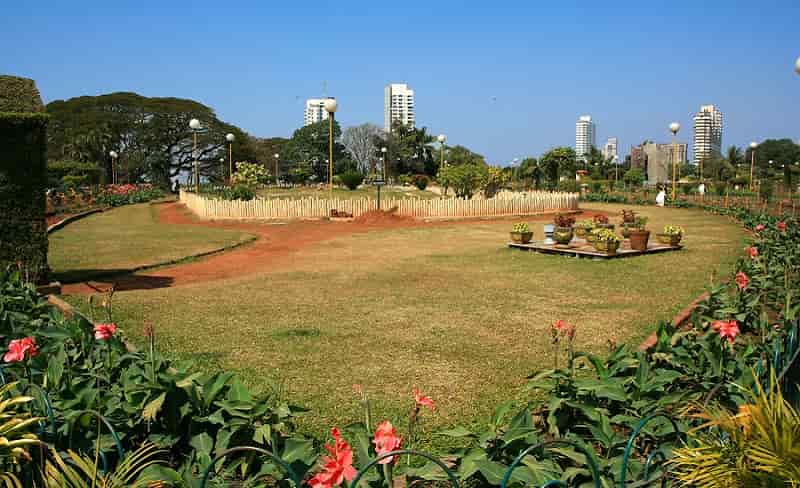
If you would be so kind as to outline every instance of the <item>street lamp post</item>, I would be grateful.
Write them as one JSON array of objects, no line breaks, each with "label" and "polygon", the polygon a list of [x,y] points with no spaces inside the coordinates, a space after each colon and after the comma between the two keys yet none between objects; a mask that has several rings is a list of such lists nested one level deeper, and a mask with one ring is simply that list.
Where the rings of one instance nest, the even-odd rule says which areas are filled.
[{"label": "street lamp post", "polygon": [[193,148],[194,166],[195,192],[199,194],[199,165],[197,151],[197,136],[198,132],[201,128],[201,124],[199,120],[194,118],[189,121],[189,126],[193,133]]},{"label": "street lamp post", "polygon": [[223,178],[223,185],[224,183],[224,168],[225,158],[223,157],[219,158],[221,175]]},{"label": "street lamp post", "polygon": [[235,140],[235,135],[231,133],[226,134],[226,139],[229,145],[229,183],[232,182],[233,167],[232,160],[232,145]]},{"label": "street lamp post", "polygon": [[274,155],[275,165],[275,181],[277,187],[279,184],[279,157],[280,157],[279,153],[275,153]]},{"label": "street lamp post", "polygon": [[750,191],[752,192],[754,189],[754,179],[755,157],[755,152],[758,145],[755,141],[750,143],[751,155],[750,181]]},{"label": "street lamp post", "polygon": [[381,151],[382,154],[381,159],[381,179],[385,179],[386,173],[385,169],[387,154],[387,148],[382,146]]},{"label": "street lamp post", "polygon": [[444,148],[446,140],[447,139],[445,134],[440,134],[437,138],[437,139],[440,144],[440,167],[443,167],[445,163],[444,158]]},{"label": "street lamp post", "polygon": [[673,203],[676,198],[676,188],[677,182],[676,178],[677,172],[677,145],[676,138],[677,134],[680,129],[680,124],[677,122],[673,122],[669,125],[669,129],[673,135],[673,156],[672,197]]},{"label": "street lamp post", "polygon": [[334,160],[333,157],[334,119],[334,115],[338,107],[336,99],[332,98],[327,98],[324,103],[324,107],[329,115],[329,189],[330,200],[332,201],[332,184]]},{"label": "street lamp post", "polygon": [[116,151],[113,150],[109,152],[109,156],[111,157],[112,163],[112,184],[116,184],[117,182],[116,167],[116,162],[119,155]]}]

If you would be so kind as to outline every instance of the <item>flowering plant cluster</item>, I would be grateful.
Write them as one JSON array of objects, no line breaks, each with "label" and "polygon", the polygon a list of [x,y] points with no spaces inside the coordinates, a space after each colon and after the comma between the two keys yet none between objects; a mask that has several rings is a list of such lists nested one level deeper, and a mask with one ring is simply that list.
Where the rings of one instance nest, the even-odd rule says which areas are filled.
[{"label": "flowering plant cluster", "polygon": [[103,187],[96,197],[96,202],[101,205],[111,206],[114,207],[128,204],[145,203],[163,197],[164,193],[158,188],[150,184],[114,184]]},{"label": "flowering plant cluster", "polygon": [[569,215],[565,215],[558,212],[554,217],[554,224],[558,227],[572,227],[575,222],[575,218]]},{"label": "flowering plant cluster", "polygon": [[617,243],[621,242],[621,238],[613,231],[609,229],[604,228],[593,229],[592,233],[595,237],[595,242],[602,242]]},{"label": "flowering plant cluster", "polygon": [[665,225],[663,229],[663,234],[674,236],[682,237],[684,234],[684,230],[681,226],[671,225]]},{"label": "flowering plant cluster", "polygon": [[513,227],[512,232],[517,233],[526,233],[530,232],[530,229],[527,223],[522,222],[520,223],[515,223]]}]

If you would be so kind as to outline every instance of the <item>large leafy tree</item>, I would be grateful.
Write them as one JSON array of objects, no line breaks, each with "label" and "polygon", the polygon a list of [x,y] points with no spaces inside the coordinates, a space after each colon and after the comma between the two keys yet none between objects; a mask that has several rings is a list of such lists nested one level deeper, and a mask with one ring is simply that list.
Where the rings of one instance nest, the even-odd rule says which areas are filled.
[{"label": "large leafy tree", "polygon": [[540,187],[543,174],[542,170],[536,158],[532,157],[527,157],[521,161],[518,174],[520,179],[528,185],[532,184],[534,188],[538,189]]},{"label": "large leafy tree", "polygon": [[555,186],[558,182],[561,176],[570,175],[574,175],[576,164],[576,154],[573,148],[569,147],[556,147],[543,155],[539,161],[545,176],[551,185]]},{"label": "large leafy tree", "polygon": [[[118,172],[122,173],[125,180],[133,182],[144,179],[168,188],[171,178],[191,172],[196,156],[202,177],[217,177],[225,168],[219,164],[219,157],[227,156],[225,137],[226,133],[233,133],[237,139],[234,149],[234,159],[246,159],[252,155],[241,152],[248,147],[248,135],[239,128],[219,120],[211,108],[192,100],[173,98],[149,98],[133,93],[123,92],[97,96],[87,96],[51,102],[46,108],[52,119],[47,133],[51,159],[67,159],[98,164],[104,168],[107,175],[111,174],[111,161],[108,151],[115,150],[119,155]],[[203,129],[198,135],[198,146],[195,154],[192,133],[188,125],[192,118],[200,119]]]},{"label": "large leafy tree", "polygon": [[[757,175],[770,176],[779,173],[783,174],[784,183],[789,186],[796,180],[800,165],[800,145],[794,143],[791,139],[785,138],[783,139],[768,139],[760,143],[756,149],[755,155],[755,159]],[[749,165],[752,151],[748,148],[745,158],[745,164]],[[771,166],[769,161],[773,161]]]},{"label": "large leafy tree", "polygon": [[469,164],[476,165],[486,166],[485,157],[479,154],[471,151],[465,147],[457,144],[456,146],[450,147],[445,151],[445,158],[448,166],[457,166]]},{"label": "large leafy tree", "polygon": [[[382,133],[374,138],[374,145],[377,151],[384,147],[387,149],[386,156],[386,171],[389,176],[397,177],[402,174],[425,174],[429,176],[435,175],[439,167],[439,160],[433,146],[435,138],[427,132],[427,127],[418,128],[404,125],[396,121],[390,133]],[[384,153],[376,153],[379,157]]]},{"label": "large leafy tree", "polygon": [[[324,182],[328,180],[329,136],[330,122],[326,120],[317,123],[308,125],[295,130],[291,138],[285,147],[286,161],[291,161],[296,165],[307,169],[315,181]],[[334,149],[334,173],[338,174],[352,168],[353,164],[345,148],[339,141],[341,134],[340,124],[334,120],[333,125]]]}]

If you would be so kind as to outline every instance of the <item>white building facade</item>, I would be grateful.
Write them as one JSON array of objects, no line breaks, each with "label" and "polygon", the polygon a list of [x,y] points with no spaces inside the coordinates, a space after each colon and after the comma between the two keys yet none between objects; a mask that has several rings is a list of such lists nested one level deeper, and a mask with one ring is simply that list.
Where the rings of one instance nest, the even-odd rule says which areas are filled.
[{"label": "white building facade", "polygon": [[306,126],[323,121],[328,119],[328,114],[324,107],[324,104],[327,98],[314,98],[306,100],[304,115],[304,126]]},{"label": "white building facade", "polygon": [[404,83],[393,83],[386,86],[384,90],[384,128],[386,132],[390,132],[393,124],[398,121],[403,124],[411,127],[415,126],[415,109],[414,90]]},{"label": "white building facade", "polygon": [[579,158],[584,157],[589,154],[592,147],[596,147],[596,132],[595,125],[590,115],[581,115],[576,124],[576,137],[575,148],[576,154]]},{"label": "white building facade", "polygon": [[613,164],[618,164],[619,160],[618,149],[618,138],[608,138],[603,148],[602,152],[603,156],[606,160],[611,159]]},{"label": "white building facade", "polygon": [[693,163],[697,164],[702,160],[707,160],[717,155],[721,154],[723,123],[723,114],[713,105],[702,105],[700,110],[694,117]]}]

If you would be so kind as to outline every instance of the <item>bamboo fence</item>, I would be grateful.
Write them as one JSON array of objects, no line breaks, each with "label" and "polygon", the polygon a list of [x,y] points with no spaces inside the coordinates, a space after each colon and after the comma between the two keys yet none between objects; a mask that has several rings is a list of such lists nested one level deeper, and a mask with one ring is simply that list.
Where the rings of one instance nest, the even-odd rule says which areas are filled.
[{"label": "bamboo fence", "polygon": [[[180,201],[186,204],[189,209],[201,218],[212,219],[245,219],[262,220],[309,219],[329,217],[332,209],[350,214],[356,217],[367,212],[378,209],[376,199],[367,198],[355,199],[321,199],[315,198],[293,199],[256,199],[248,201],[216,199],[180,190]],[[385,210],[395,208],[398,215],[419,218],[491,217],[498,216],[531,215],[552,212],[578,210],[579,197],[577,193],[549,192],[526,192],[525,197],[515,198],[481,199],[468,200],[455,198],[422,200],[418,199],[381,199],[381,208]]]}]

